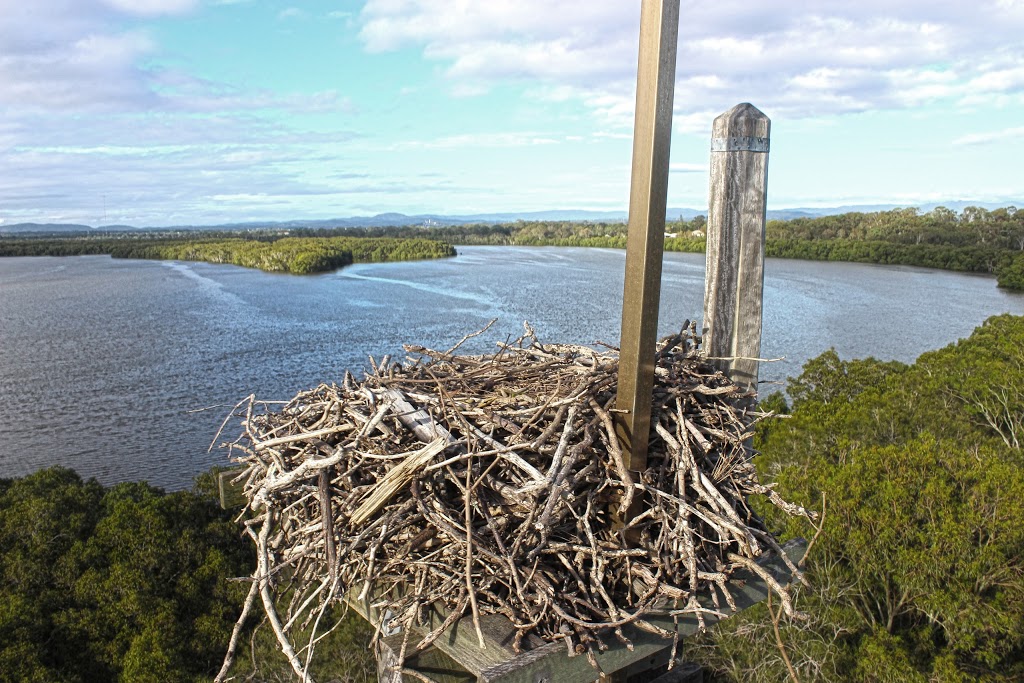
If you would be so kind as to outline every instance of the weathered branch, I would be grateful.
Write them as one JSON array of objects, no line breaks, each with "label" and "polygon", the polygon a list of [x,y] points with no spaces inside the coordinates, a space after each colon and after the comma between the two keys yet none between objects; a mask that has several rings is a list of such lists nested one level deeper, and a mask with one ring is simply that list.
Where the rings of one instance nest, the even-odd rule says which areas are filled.
[{"label": "weathered branch", "polygon": [[[631,646],[620,627],[631,624],[675,641],[675,634],[644,619],[647,614],[722,616],[718,596],[735,609],[727,582],[733,567],[764,573],[755,560],[762,552],[778,552],[778,545],[745,501],[756,494],[787,513],[814,516],[758,481],[746,440],[762,414],[752,409],[752,398],[698,354],[699,339],[692,325],[657,350],[652,433],[645,469],[629,471],[609,407],[615,404],[618,366],[615,354],[575,345],[539,344],[531,331],[490,356],[462,356],[416,348],[422,357],[403,366],[384,358],[360,383],[348,374],[341,385],[320,385],[279,406],[249,398],[238,406],[243,434],[227,447],[244,469],[239,476],[251,508],[264,514],[247,525],[258,552],[253,586],[237,630],[258,596],[283,653],[303,681],[330,602],[360,600],[375,617],[378,636],[399,628],[428,634],[412,647],[424,647],[464,615],[478,628],[486,614],[504,614],[517,629],[515,647],[532,637],[563,641],[571,653],[592,656],[612,637]],[[788,614],[793,611],[786,587],[763,575]],[[300,629],[313,626],[303,645],[304,665],[293,646]],[[713,608],[700,604],[695,595],[712,584]],[[227,672],[238,639],[235,633],[222,672]],[[277,601],[287,593],[290,605],[281,618]],[[402,666],[408,635],[397,655]]]}]

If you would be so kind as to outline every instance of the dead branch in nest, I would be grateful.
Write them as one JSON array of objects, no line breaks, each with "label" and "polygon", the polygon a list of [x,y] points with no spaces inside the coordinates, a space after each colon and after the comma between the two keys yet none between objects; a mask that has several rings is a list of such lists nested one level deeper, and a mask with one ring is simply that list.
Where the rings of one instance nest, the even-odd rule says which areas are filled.
[{"label": "dead branch in nest", "polygon": [[[618,355],[576,345],[541,344],[531,330],[493,355],[460,356],[413,346],[405,365],[383,360],[359,383],[348,374],[341,386],[325,384],[299,394],[278,410],[250,398],[240,406],[243,433],[227,447],[244,468],[245,493],[256,519],[248,522],[259,560],[249,601],[261,598],[282,648],[299,677],[309,679],[291,642],[293,630],[320,618],[327,602],[353,593],[372,600],[382,618],[376,630],[420,628],[428,636],[409,645],[422,650],[444,629],[426,627],[425,616],[433,606],[448,614],[447,625],[471,611],[475,624],[482,613],[503,613],[517,629],[517,645],[528,634],[565,642],[571,655],[606,649],[610,634],[621,639],[624,624],[656,629],[644,618],[656,613],[703,616],[694,594],[710,582],[732,603],[726,584],[734,568],[758,568],[752,559],[779,546],[746,504],[756,494],[790,514],[808,514],[757,480],[748,443],[755,423],[767,415],[756,410],[753,395],[741,390],[700,356],[695,326],[686,324],[682,332],[658,344],[648,469],[634,474],[625,469],[611,416],[617,385]],[[285,583],[291,593],[287,611],[278,615],[271,592]],[[636,496],[640,512],[622,526],[614,521]],[[782,605],[791,612],[788,589],[771,581]]]}]

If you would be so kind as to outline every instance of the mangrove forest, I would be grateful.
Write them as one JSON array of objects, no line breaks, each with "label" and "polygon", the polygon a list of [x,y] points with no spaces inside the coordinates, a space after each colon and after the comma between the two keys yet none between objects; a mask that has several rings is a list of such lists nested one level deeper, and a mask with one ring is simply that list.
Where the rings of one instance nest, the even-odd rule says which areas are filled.
[{"label": "mangrove forest", "polygon": [[[352,263],[440,258],[456,254],[452,245],[493,245],[625,248],[628,225],[620,222],[520,221],[510,223],[439,226],[402,226],[367,228],[296,228],[285,231],[272,229],[241,232],[200,231],[93,233],[56,236],[0,237],[0,256],[108,254],[116,258],[170,259],[234,264],[268,271],[302,274],[330,271]],[[999,287],[1024,292],[1024,211],[1011,206],[992,210],[969,206],[959,213],[941,206],[923,214],[914,208],[773,220],[767,222],[765,250],[768,257],[913,266],[995,275]],[[699,254],[705,250],[707,219],[703,214],[689,220],[680,219],[666,223],[664,250]]]},{"label": "mangrove forest", "polygon": [[301,275],[332,271],[354,263],[400,261],[441,258],[455,255],[455,250],[448,242],[422,237],[368,237],[360,235],[301,237],[281,237],[271,234],[241,237],[235,236],[208,236],[201,233],[184,237],[149,236],[144,233],[106,237],[89,236],[0,239],[0,256],[59,256],[103,254],[116,258],[194,261],[229,264],[268,271]]}]

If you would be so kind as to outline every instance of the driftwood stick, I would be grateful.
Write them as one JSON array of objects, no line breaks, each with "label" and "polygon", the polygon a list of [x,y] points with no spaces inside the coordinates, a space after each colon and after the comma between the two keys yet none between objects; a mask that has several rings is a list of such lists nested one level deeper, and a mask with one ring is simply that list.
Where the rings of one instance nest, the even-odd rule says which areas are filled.
[{"label": "driftwood stick", "polygon": [[[409,650],[409,629],[423,629],[430,609],[444,616],[413,648],[425,648],[463,616],[483,640],[486,614],[504,614],[515,628],[514,649],[532,642],[562,640],[571,654],[592,657],[612,643],[633,644],[621,627],[630,623],[674,642],[675,634],[650,618],[693,616],[699,624],[733,606],[731,575],[761,554],[781,551],[746,499],[755,494],[790,515],[805,510],[776,494],[771,484],[758,481],[745,440],[764,413],[750,409],[750,398],[703,358],[692,324],[656,352],[653,416],[646,469],[629,471],[611,411],[617,391],[618,360],[614,352],[537,342],[532,329],[491,356],[465,356],[408,347],[421,356],[404,364],[380,361],[359,381],[347,375],[341,385],[326,384],[301,392],[288,402],[243,401],[236,409],[243,433],[226,447],[242,469],[236,478],[257,518],[241,519],[258,552],[246,615],[259,603],[293,671],[305,679],[329,606],[347,595],[372,610],[378,638],[404,627],[398,665]],[[713,606],[705,608],[694,596],[710,586]],[[787,605],[786,588],[777,583],[769,588]],[[225,658],[232,659],[238,635]]]},{"label": "driftwood stick", "polygon": [[793,617],[797,615],[792,605],[791,598],[788,591],[766,570],[759,564],[750,558],[734,553],[729,553],[726,558],[732,562],[739,564],[759,576],[779,597],[783,608],[787,616]]},{"label": "driftwood stick", "polygon": [[330,477],[327,469],[321,469],[318,476],[318,483],[322,522],[327,564],[330,577],[333,583],[337,577],[337,561],[334,534],[334,525],[330,487]]},{"label": "driftwood stick", "polygon": [[393,410],[402,424],[412,431],[421,442],[430,443],[439,438],[443,438],[447,443],[454,443],[456,440],[447,429],[435,422],[426,411],[412,405],[400,390],[392,388],[383,391],[384,395],[392,402]]},{"label": "driftwood stick", "polygon": [[472,496],[471,475],[472,467],[468,466],[466,470],[466,480],[464,498],[464,521],[466,530],[465,567],[465,576],[468,595],[472,612],[473,622],[478,639],[479,646],[482,650],[486,646],[480,623],[480,615],[476,597],[476,593],[472,577],[473,562],[472,547],[472,509],[473,503]]},{"label": "driftwood stick", "polygon": [[[269,513],[256,540],[258,552],[258,579],[260,593],[267,618],[277,638],[280,648],[293,670],[303,683],[315,683],[306,671],[294,650],[281,623],[270,587],[269,568],[269,555],[267,545],[269,533],[276,515]],[[255,536],[254,532],[249,528],[250,536]]]},{"label": "driftwood stick", "polygon": [[252,446],[257,451],[305,440],[320,438],[341,432],[349,431],[355,428],[354,423],[346,422],[342,424],[313,431],[279,437],[256,443]]},{"label": "driftwood stick", "polygon": [[622,482],[624,490],[622,499],[619,506],[619,515],[625,515],[632,505],[634,493],[633,489],[634,479],[627,466],[624,455],[620,446],[614,425],[610,415],[603,409],[592,398],[589,403],[592,410],[598,415],[605,430],[608,449],[612,457],[613,463]]},{"label": "driftwood stick", "polygon": [[230,669],[234,662],[238,640],[241,634],[244,624],[247,619],[253,605],[259,596],[260,584],[259,580],[252,580],[249,592],[243,604],[243,609],[233,628],[226,653],[221,668],[215,678],[215,683],[223,683]]},{"label": "driftwood stick", "polygon": [[342,461],[346,454],[343,448],[337,448],[332,456],[317,460],[305,460],[294,469],[278,477],[268,478],[256,498],[263,499],[269,494],[292,485],[296,482],[305,478],[314,472],[332,467]]}]

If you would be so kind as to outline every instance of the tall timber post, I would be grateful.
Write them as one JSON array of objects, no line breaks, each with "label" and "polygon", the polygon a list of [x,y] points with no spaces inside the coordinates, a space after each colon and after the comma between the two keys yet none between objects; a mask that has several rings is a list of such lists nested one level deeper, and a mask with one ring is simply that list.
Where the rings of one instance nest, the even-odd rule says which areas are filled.
[{"label": "tall timber post", "polygon": [[745,389],[757,389],[762,322],[767,175],[770,134],[770,119],[750,103],[743,103],[716,117],[712,129],[706,261],[703,348],[723,372]]},{"label": "tall timber post", "polygon": [[627,468],[633,472],[645,469],[649,435],[663,254],[679,16],[679,0],[643,0],[642,5],[628,231],[622,317],[617,401],[618,431]]}]

